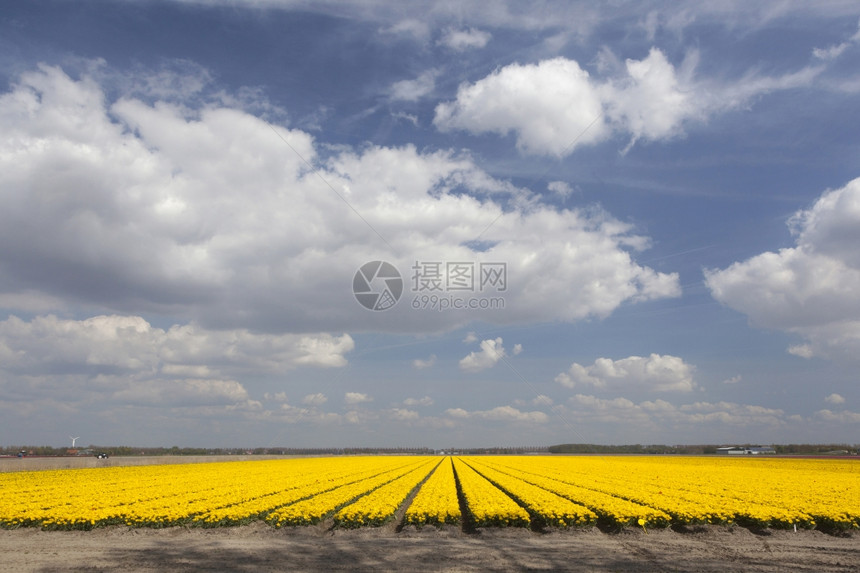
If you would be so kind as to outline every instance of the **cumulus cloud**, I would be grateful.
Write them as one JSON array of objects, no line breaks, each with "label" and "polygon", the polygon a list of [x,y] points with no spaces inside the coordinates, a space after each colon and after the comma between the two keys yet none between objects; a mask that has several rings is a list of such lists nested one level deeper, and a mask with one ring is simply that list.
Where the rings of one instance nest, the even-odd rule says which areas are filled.
[{"label": "cumulus cloud", "polygon": [[363,403],[371,402],[373,399],[369,396],[367,394],[354,392],[346,392],[345,395],[344,400],[346,404],[353,405]]},{"label": "cumulus cloud", "polygon": [[[0,388],[4,400],[12,402],[37,402],[44,408],[51,409],[47,395],[65,402],[56,414],[95,404],[137,408],[161,407],[194,409],[195,415],[205,415],[209,412],[242,415],[264,411],[262,404],[251,398],[242,381],[309,366],[322,367],[346,365],[343,354],[353,348],[350,336],[275,334],[252,333],[246,330],[213,331],[195,324],[175,325],[167,329],[157,328],[139,316],[102,315],[83,320],[63,319],[47,314],[26,321],[14,316],[0,322]],[[286,393],[264,393],[264,400],[286,404]]]},{"label": "cumulus cloud", "polygon": [[445,411],[445,415],[458,419],[475,419],[491,421],[510,422],[544,423],[548,421],[548,416],[543,412],[537,411],[523,412],[511,406],[501,406],[488,410],[482,410],[470,411],[460,408],[449,409]]},{"label": "cumulus cloud", "polygon": [[490,33],[473,28],[462,29],[450,28],[446,28],[437,43],[454,51],[464,51],[470,49],[476,49],[485,47],[492,37]]},{"label": "cumulus cloud", "polygon": [[692,377],[695,367],[684,362],[681,358],[669,355],[652,354],[647,357],[634,356],[617,360],[606,358],[598,358],[591,366],[584,366],[574,362],[567,372],[563,372],[555,378],[556,382],[571,388],[581,385],[588,385],[598,388],[638,389],[652,391],[676,391],[689,392],[697,386]]},{"label": "cumulus cloud", "polygon": [[742,375],[736,375],[722,381],[723,384],[736,384],[742,381]]},{"label": "cumulus cloud", "polygon": [[177,380],[150,380],[145,383],[129,386],[113,393],[111,397],[113,401],[129,405],[146,405],[173,406],[234,404],[248,400],[248,393],[241,384],[233,380],[189,379]]},{"label": "cumulus cloud", "polygon": [[382,30],[384,34],[389,34],[396,37],[409,39],[420,42],[424,42],[430,37],[430,28],[427,22],[418,20],[411,18],[407,18],[397,22]]},{"label": "cumulus cloud", "polygon": [[421,417],[416,411],[407,409],[395,408],[389,411],[391,416],[394,420],[403,421],[412,421],[417,420]]},{"label": "cumulus cloud", "polygon": [[562,198],[566,198],[572,194],[574,190],[567,182],[561,181],[553,181],[549,182],[547,186],[548,190],[556,194]]},{"label": "cumulus cloud", "polygon": [[[483,340],[480,344],[481,351],[474,351],[459,361],[459,365],[460,369],[468,372],[476,372],[490,368],[494,366],[506,356],[506,351],[503,346],[503,339],[499,337],[495,339],[489,339]],[[522,349],[522,346],[518,344],[514,346],[513,355],[519,354]]]},{"label": "cumulus cloud", "polygon": [[675,405],[663,400],[645,401],[638,403],[623,397],[608,399],[599,398],[591,395],[575,394],[569,401],[563,413],[582,421],[634,424],[641,429],[655,430],[659,428],[671,428],[672,432],[694,432],[705,439],[710,431],[711,441],[715,435],[725,434],[726,429],[763,427],[782,428],[789,422],[789,416],[782,410],[753,405],[728,402],[696,402],[688,404]]},{"label": "cumulus cloud", "polygon": [[436,106],[434,124],[442,131],[462,129],[475,134],[489,132],[504,135],[514,131],[518,149],[529,154],[565,155],[578,146],[604,140],[611,132],[603,119],[603,104],[586,71],[582,70],[577,62],[562,57],[533,64],[511,64],[470,85],[460,85],[455,102],[442,103]]},{"label": "cumulus cloud", "polygon": [[845,403],[845,398],[840,395],[836,393],[832,393],[825,397],[825,401],[832,404],[836,405]]},{"label": "cumulus cloud", "polygon": [[347,362],[343,355],[353,349],[355,343],[348,334],[337,337],[330,335],[259,334],[243,330],[218,331],[206,329],[196,324],[176,325],[166,330],[155,327],[139,316],[105,315],[82,320],[62,319],[48,314],[25,321],[15,316],[0,322],[0,358],[4,370],[21,373],[53,372],[57,371],[99,373],[129,372],[154,373],[181,376],[233,375],[243,372],[281,372],[304,365],[321,367],[344,366]]},{"label": "cumulus cloud", "polygon": [[613,54],[604,51],[599,58],[599,69],[613,74],[603,79],[594,78],[575,61],[562,57],[542,61],[535,64],[510,64],[471,84],[465,83],[460,86],[454,101],[440,103],[435,110],[434,124],[442,131],[464,130],[474,134],[492,133],[515,136],[517,148],[525,154],[564,157],[582,146],[598,144],[617,132],[630,138],[627,150],[638,140],[659,141],[682,136],[686,125],[704,122],[713,113],[742,106],[755,96],[773,91],[809,85],[824,68],[810,67],[783,76],[771,77],[750,73],[733,83],[719,84],[695,81],[694,73],[698,63],[698,53],[692,50],[678,67],[674,66],[660,49],[652,48],[642,60],[627,59],[622,66]]},{"label": "cumulus cloud", "polygon": [[431,406],[434,404],[434,400],[430,396],[425,396],[419,399],[413,398],[407,398],[403,403],[404,405],[412,407],[417,406]]},{"label": "cumulus cloud", "polygon": [[682,405],[678,409],[686,422],[708,422],[717,421],[724,424],[731,424],[735,423],[745,425],[753,423],[778,424],[785,424],[785,414],[784,410],[754,405],[747,405],[721,401],[716,403],[700,402]]},{"label": "cumulus cloud", "polygon": [[415,359],[412,364],[415,369],[424,369],[429,368],[435,365],[437,358],[435,354],[426,359]]},{"label": "cumulus cloud", "polygon": [[813,418],[820,421],[841,424],[860,424],[860,413],[856,412],[846,411],[834,412],[827,409],[817,411],[814,415]]},{"label": "cumulus cloud", "polygon": [[747,315],[753,325],[795,333],[805,339],[803,343],[791,346],[788,351],[803,358],[840,356],[854,359],[860,351],[860,253],[855,246],[860,243],[860,179],[855,179],[842,188],[825,192],[811,208],[799,211],[788,222],[796,243],[794,247],[763,253],[741,262],[737,262],[722,270],[710,269],[705,272],[706,283],[713,297],[722,303]]},{"label": "cumulus cloud", "polygon": [[691,78],[680,78],[674,67],[660,50],[653,48],[644,60],[628,59],[625,64],[627,75],[619,80],[611,82],[603,87],[604,97],[608,117],[622,130],[631,134],[631,144],[639,139],[653,140],[668,139],[680,134],[684,123],[696,119],[702,119],[706,113],[691,86]]},{"label": "cumulus cloud", "polygon": [[[635,263],[633,255],[650,242],[600,209],[559,210],[539,203],[529,191],[488,176],[468,156],[448,150],[420,152],[412,146],[340,148],[320,158],[318,142],[307,132],[267,123],[239,108],[184,100],[184,86],[170,99],[148,101],[168,87],[161,81],[145,101],[129,93],[112,100],[92,77],[71,78],[59,67],[42,66],[23,75],[0,97],[0,187],[4,208],[0,214],[0,301],[28,306],[21,311],[88,312],[92,314],[162,314],[209,330],[306,333],[382,330],[397,332],[435,332],[461,327],[477,317],[492,324],[606,317],[622,303],[679,296],[678,275],[661,273]],[[380,256],[380,248],[404,276],[429,244],[435,259],[507,261],[510,284],[504,309],[439,313],[415,313],[404,303],[385,313],[367,313],[343,287],[359,266]],[[348,342],[344,337],[327,342],[314,335],[300,363],[339,365]],[[466,245],[481,232],[492,248],[479,254]],[[556,124],[551,112],[543,119]]]},{"label": "cumulus cloud", "polygon": [[439,70],[433,69],[422,73],[416,78],[412,80],[402,80],[394,83],[389,90],[391,100],[416,101],[428,95],[434,90],[436,77],[440,74]]},{"label": "cumulus cloud", "polygon": [[316,393],[307,395],[303,398],[302,403],[306,405],[317,406],[321,405],[327,402],[327,398],[325,394],[321,393]]}]

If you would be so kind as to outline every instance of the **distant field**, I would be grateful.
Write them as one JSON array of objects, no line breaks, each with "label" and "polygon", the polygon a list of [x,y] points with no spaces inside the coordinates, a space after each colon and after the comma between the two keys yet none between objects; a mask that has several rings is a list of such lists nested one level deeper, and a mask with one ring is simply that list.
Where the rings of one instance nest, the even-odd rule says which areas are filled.
[{"label": "distant field", "polygon": [[212,456],[117,456],[100,460],[93,456],[27,457],[22,458],[12,457],[0,457],[0,472],[35,471],[61,469],[95,468],[102,467],[137,466],[168,464],[174,464],[239,461],[281,459],[290,458],[295,456],[241,455],[230,456],[224,455],[214,455]]},{"label": "distant field", "polygon": [[63,463],[84,465],[80,468],[0,473],[0,526],[8,528],[83,529],[112,525],[221,527],[259,522],[278,528],[329,523],[331,527],[347,529],[368,526],[460,526],[464,531],[499,526],[564,529],[598,525],[602,529],[631,528],[644,531],[669,527],[715,524],[782,529],[816,529],[845,532],[860,529],[860,464],[852,460],[770,459],[713,457],[483,456],[446,457],[430,456],[372,456],[278,459],[248,456],[246,461],[225,461],[222,456],[189,458],[164,456],[152,458],[42,458],[3,460],[7,463],[31,464],[30,470]]}]

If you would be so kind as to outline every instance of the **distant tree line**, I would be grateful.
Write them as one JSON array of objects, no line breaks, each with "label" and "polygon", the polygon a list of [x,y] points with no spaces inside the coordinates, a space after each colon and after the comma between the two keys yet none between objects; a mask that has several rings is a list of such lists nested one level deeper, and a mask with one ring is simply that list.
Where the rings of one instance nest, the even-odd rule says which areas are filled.
[{"label": "distant tree line", "polygon": [[35,456],[86,455],[102,452],[112,456],[161,456],[168,455],[189,456],[212,455],[334,455],[409,454],[427,455],[435,453],[433,449],[400,447],[394,448],[301,448],[279,447],[257,448],[215,448],[181,447],[177,446],[167,447],[100,446],[96,445],[75,448],[61,447],[23,445],[17,446],[0,447],[0,455],[16,455],[20,452]]},{"label": "distant tree line", "polygon": [[[640,445],[561,444],[550,446],[491,447],[485,448],[459,448],[453,447],[442,449],[400,447],[392,448],[355,447],[349,448],[295,448],[291,447],[237,448],[160,447],[105,446],[92,445],[73,449],[68,447],[34,446],[29,445],[0,447],[0,455],[15,456],[20,452],[36,456],[91,455],[102,452],[112,456],[162,456],[166,455],[187,456],[214,455],[294,455],[301,456],[376,455],[431,455],[439,453],[469,455],[514,455],[551,453],[556,454],[668,454],[691,455],[715,454],[719,445]],[[818,455],[840,453],[859,453],[860,444],[772,444],[776,454]],[[743,447],[766,445],[771,444],[722,444]]]}]

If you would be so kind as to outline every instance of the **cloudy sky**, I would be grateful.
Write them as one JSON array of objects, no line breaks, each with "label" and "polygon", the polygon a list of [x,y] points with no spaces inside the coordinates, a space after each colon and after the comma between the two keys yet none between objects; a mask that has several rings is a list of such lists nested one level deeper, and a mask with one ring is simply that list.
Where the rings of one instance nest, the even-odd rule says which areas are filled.
[{"label": "cloudy sky", "polygon": [[98,444],[206,446],[482,446],[568,443],[859,442],[860,433],[860,6],[850,2],[523,2],[156,1],[4,2],[0,26],[0,444]]}]

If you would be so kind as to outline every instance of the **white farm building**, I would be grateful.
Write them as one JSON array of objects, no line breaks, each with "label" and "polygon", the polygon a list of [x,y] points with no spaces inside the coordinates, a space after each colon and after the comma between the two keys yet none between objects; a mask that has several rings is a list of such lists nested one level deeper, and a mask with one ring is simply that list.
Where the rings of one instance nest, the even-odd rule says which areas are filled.
[{"label": "white farm building", "polygon": [[749,455],[772,454],[776,453],[773,447],[767,446],[726,446],[724,447],[718,447],[715,452],[719,455]]}]

